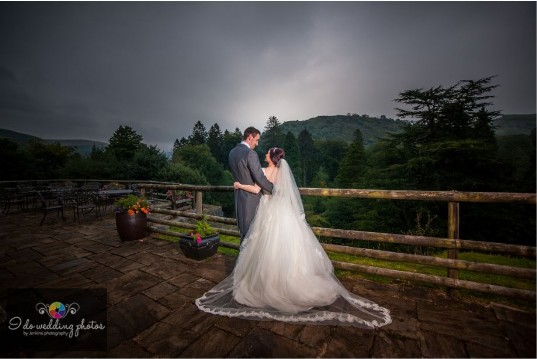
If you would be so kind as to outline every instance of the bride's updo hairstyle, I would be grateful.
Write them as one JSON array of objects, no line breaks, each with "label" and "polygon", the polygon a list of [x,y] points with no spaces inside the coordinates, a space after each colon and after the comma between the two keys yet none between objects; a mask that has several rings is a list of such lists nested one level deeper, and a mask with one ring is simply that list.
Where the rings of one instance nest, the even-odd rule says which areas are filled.
[{"label": "bride's updo hairstyle", "polygon": [[280,160],[281,159],[285,157],[285,153],[283,149],[282,148],[274,147],[269,149],[269,156],[274,165],[277,166]]}]

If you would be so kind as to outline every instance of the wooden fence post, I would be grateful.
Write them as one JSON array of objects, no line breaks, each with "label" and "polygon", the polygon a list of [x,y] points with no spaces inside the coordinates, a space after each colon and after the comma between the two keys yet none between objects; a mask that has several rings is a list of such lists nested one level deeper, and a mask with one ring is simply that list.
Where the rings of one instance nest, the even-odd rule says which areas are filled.
[{"label": "wooden fence post", "polygon": [[[448,202],[448,239],[459,239],[459,227],[460,219],[459,214],[460,202]],[[458,259],[458,248],[452,248],[447,250],[447,255],[448,259]],[[448,268],[447,273],[448,278],[459,279],[459,271],[455,269]],[[456,289],[452,288],[447,288],[447,294],[451,296],[456,294]]]},{"label": "wooden fence post", "polygon": [[202,215],[203,213],[203,209],[202,198],[203,192],[201,191],[196,191],[195,194],[195,201],[196,213]]}]

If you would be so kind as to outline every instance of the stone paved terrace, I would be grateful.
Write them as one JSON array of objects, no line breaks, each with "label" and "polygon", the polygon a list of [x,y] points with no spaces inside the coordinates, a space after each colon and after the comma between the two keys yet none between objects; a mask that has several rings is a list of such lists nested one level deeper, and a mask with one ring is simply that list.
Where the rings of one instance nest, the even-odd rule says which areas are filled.
[{"label": "stone paved terrace", "polygon": [[314,326],[294,325],[271,321],[250,321],[210,315],[197,310],[194,300],[229,274],[235,259],[218,254],[213,258],[199,262],[185,258],[174,243],[149,237],[135,242],[121,242],[116,232],[113,215],[108,213],[102,221],[87,217],[78,225],[67,212],[65,223],[51,215],[40,228],[41,213],[25,212],[0,216],[0,298],[5,308],[6,288],[23,287],[103,287],[108,290],[108,352],[33,352],[29,349],[19,352],[3,352],[1,356],[18,357],[314,357],[536,357],[535,312],[527,312],[497,304],[486,305],[451,300],[439,293],[416,285],[380,284],[366,280],[342,281],[352,291],[375,301],[391,310],[394,323],[377,330],[368,330],[339,326]]}]

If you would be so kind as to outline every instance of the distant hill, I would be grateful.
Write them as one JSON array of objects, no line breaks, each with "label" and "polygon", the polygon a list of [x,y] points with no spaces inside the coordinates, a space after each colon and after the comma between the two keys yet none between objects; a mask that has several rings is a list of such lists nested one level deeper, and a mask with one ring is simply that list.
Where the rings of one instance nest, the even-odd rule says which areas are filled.
[{"label": "distant hill", "polygon": [[[337,140],[349,143],[353,140],[353,135],[356,129],[360,129],[364,139],[364,146],[369,147],[380,139],[385,138],[391,133],[396,133],[400,132],[405,121],[397,119],[386,118],[385,116],[377,117],[355,115],[341,115],[319,116],[302,121],[288,121],[281,124],[283,133],[292,132],[296,138],[303,129],[307,129],[314,140]],[[21,144],[25,143],[31,140],[40,140],[46,143],[59,143],[64,146],[72,147],[77,152],[84,156],[90,154],[94,145],[98,148],[105,148],[108,144],[103,142],[79,139],[67,140],[44,139],[31,135],[17,132],[6,129],[0,129],[0,138],[6,138]],[[496,126],[496,136],[527,135],[536,127],[536,114],[509,114],[500,117],[492,123]]]},{"label": "distant hill", "polygon": [[[304,129],[308,130],[314,140],[338,140],[350,143],[353,139],[353,135],[356,129],[361,130],[364,140],[364,145],[367,147],[377,142],[379,139],[386,138],[388,134],[400,132],[405,121],[397,119],[396,120],[382,116],[380,118],[374,117],[355,115],[335,115],[331,116],[320,116],[303,121],[290,121],[282,123],[281,127],[284,134],[290,131],[297,137],[300,132]],[[536,114],[528,115],[504,115],[493,122],[496,127],[496,136],[501,136],[521,134],[529,135],[532,129],[536,128]]]},{"label": "distant hill", "polygon": [[515,135],[520,134],[529,135],[532,130],[536,128],[536,114],[523,114],[519,115],[513,114],[515,115],[504,115],[494,121],[494,125],[497,126],[496,131],[496,135],[499,136]]},{"label": "distant hill", "polygon": [[108,145],[108,143],[96,141],[88,140],[77,139],[73,140],[64,140],[44,139],[43,141],[47,143],[58,143],[63,146],[71,147],[77,152],[84,156],[89,155],[91,152],[94,145],[98,149],[102,149]]},{"label": "distant hill", "polygon": [[30,135],[17,132],[5,129],[0,129],[0,138],[6,138],[18,143],[23,143],[27,142],[31,140],[41,140],[41,139],[35,136]]},{"label": "distant hill", "polygon": [[352,142],[355,130],[359,129],[362,133],[364,140],[364,144],[366,147],[376,142],[381,138],[385,138],[387,134],[400,132],[404,121],[399,120],[395,120],[381,116],[381,118],[356,115],[335,115],[331,116],[320,116],[303,121],[290,121],[282,123],[282,130],[284,134],[290,131],[297,137],[302,130],[306,129],[311,135],[314,140],[335,140],[344,141],[348,143]]},{"label": "distant hill", "polygon": [[74,150],[84,156],[86,156],[90,154],[94,145],[97,148],[105,148],[108,144],[104,142],[78,139],[69,140],[43,139],[35,136],[17,132],[5,129],[0,129],[0,138],[5,138],[21,144],[25,143],[32,140],[36,140],[41,141],[45,143],[59,143],[60,145],[73,148]]}]

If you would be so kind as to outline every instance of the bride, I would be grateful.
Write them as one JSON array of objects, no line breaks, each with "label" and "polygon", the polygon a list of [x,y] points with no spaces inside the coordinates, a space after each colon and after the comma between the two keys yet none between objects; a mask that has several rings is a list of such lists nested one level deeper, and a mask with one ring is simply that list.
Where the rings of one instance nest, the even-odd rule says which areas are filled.
[{"label": "bride", "polygon": [[[335,275],[333,265],[306,221],[300,195],[290,168],[284,157],[284,150],[280,148],[271,148],[265,156],[268,166],[264,171],[266,176],[274,185],[272,196],[268,195],[262,196],[256,215],[244,240],[233,272],[225,279],[195,301],[200,310],[214,314],[256,320],[276,320],[298,324],[330,324],[349,325],[365,328],[375,328],[391,323],[390,310],[347,291]],[[258,193],[261,188],[235,182],[234,188]]]}]

